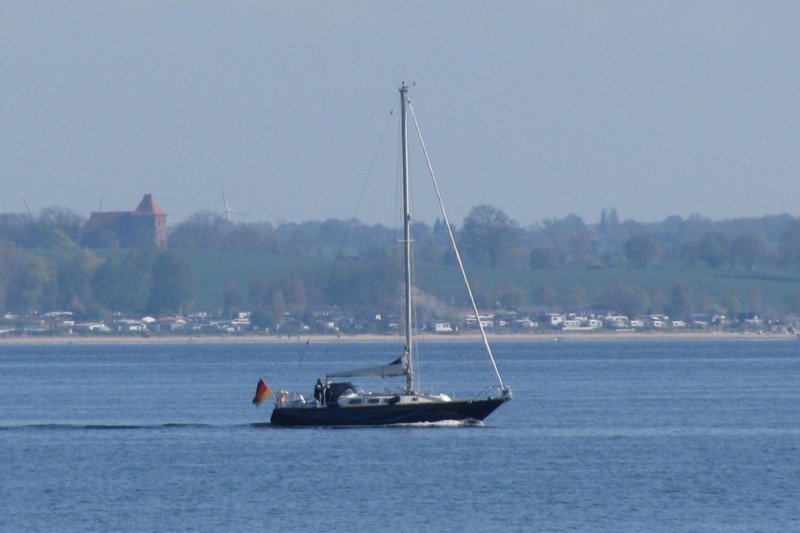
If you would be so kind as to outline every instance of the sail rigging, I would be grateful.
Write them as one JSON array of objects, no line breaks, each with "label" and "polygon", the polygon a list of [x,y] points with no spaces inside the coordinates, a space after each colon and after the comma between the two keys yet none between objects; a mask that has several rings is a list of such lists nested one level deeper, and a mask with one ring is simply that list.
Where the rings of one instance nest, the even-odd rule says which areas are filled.
[{"label": "sail rigging", "polygon": [[[482,323],[477,321],[491,362],[500,384],[500,394],[491,393],[488,397],[456,400],[446,394],[421,392],[415,388],[415,359],[416,353],[413,334],[413,289],[411,213],[408,146],[408,110],[411,112],[459,267],[476,317],[478,311],[447,214],[425,144],[412,106],[407,94],[409,87],[403,82],[399,89],[401,100],[401,136],[403,215],[404,299],[404,326],[405,344],[402,355],[390,363],[335,372],[326,374],[325,383],[318,379],[312,400],[299,395],[290,398],[288,391],[280,391],[271,419],[272,424],[290,426],[387,425],[449,420],[468,421],[482,420],[505,402],[512,398],[511,389],[503,383]],[[406,384],[404,392],[367,392],[347,381],[330,381],[330,378],[359,377],[397,377],[406,376]]]},{"label": "sail rigging", "polygon": [[510,390],[506,387],[498,368],[482,322],[468,277],[466,273],[451,224],[443,201],[441,193],[413,106],[407,96],[408,86],[403,82],[399,90],[401,97],[401,142],[402,164],[403,210],[404,276],[405,280],[404,311],[405,347],[403,356],[389,364],[342,372],[328,374],[328,377],[359,377],[368,376],[387,377],[406,376],[406,392],[410,395],[414,390],[414,378],[413,359],[414,355],[412,290],[413,286],[410,187],[408,157],[408,111],[410,111],[418,138],[423,152],[449,237],[469,298],[482,338],[483,343],[498,381],[502,390],[510,394]]},{"label": "sail rigging", "polygon": [[480,316],[470,283],[467,276],[449,219],[435,175],[425,143],[415,114],[413,108],[409,101],[409,106],[415,126],[426,161],[446,227],[448,232],[456,260],[463,278],[482,338],[486,350],[489,356],[491,364],[498,379],[501,389],[510,395],[510,390],[504,383],[499,371]]}]

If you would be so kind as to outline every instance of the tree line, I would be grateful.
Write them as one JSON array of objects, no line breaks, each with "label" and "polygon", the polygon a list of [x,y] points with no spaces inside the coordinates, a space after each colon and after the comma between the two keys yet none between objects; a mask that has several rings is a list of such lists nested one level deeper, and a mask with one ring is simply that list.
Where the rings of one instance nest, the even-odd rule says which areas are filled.
[{"label": "tree line", "polygon": [[[614,267],[648,268],[659,263],[681,264],[689,266],[705,265],[711,268],[727,266],[752,270],[759,267],[795,268],[800,265],[800,220],[787,214],[715,221],[696,215],[686,218],[671,216],[660,222],[643,223],[631,220],[621,221],[615,208],[603,209],[597,222],[589,225],[579,216],[572,214],[560,219],[548,219],[524,228],[499,209],[488,205],[479,205],[472,209],[456,233],[464,258],[473,266],[504,267],[556,268],[571,266],[583,268]],[[379,224],[368,225],[356,220],[330,220],[272,225],[267,222],[234,224],[211,212],[202,211],[171,228],[170,247],[178,248],[254,251],[268,253],[327,258],[355,257],[363,259],[385,258],[395,254],[399,230]],[[445,226],[438,218],[433,225],[416,221],[412,227],[416,260],[432,264],[451,264],[454,260]]]},{"label": "tree line", "polygon": [[196,286],[190,263],[177,251],[149,248],[133,251],[120,256],[103,259],[90,250],[75,248],[52,250],[24,250],[0,238],[0,310],[18,314],[38,313],[57,310],[71,311],[80,317],[106,317],[112,312],[122,311],[141,314],[160,314],[177,312],[192,302]]},{"label": "tree line", "polygon": [[[282,276],[267,272],[246,282],[227,280],[222,290],[221,309],[247,306],[260,309],[274,317],[288,310],[299,310],[322,304],[367,311],[389,305],[397,296],[398,228],[349,220],[310,221],[299,223],[234,223],[213,212],[199,211],[170,228],[169,249],[117,250],[91,249],[81,246],[86,219],[66,208],[50,207],[37,214],[0,213],[0,310],[20,312],[62,309],[93,316],[116,311],[146,313],[178,312],[191,306],[199,285],[183,252],[190,250],[241,251],[322,260],[320,267]],[[663,265],[679,265],[688,268],[795,271],[800,265],[800,220],[787,214],[715,221],[695,215],[686,218],[671,216],[662,221],[646,223],[621,219],[614,208],[602,210],[596,223],[587,223],[577,215],[545,220],[524,228],[495,206],[480,205],[473,208],[456,231],[463,256],[470,266],[491,268],[559,269],[564,268],[595,269],[611,268],[648,269]],[[530,294],[511,284],[493,292],[477,290],[483,304],[515,306],[526,302],[581,307],[588,299],[630,312],[657,308],[680,313],[689,310],[688,302],[704,299],[702,288],[676,286],[666,292],[644,294],[643,289],[622,285],[591,294],[577,286],[571,294],[554,295],[554,289],[545,285]],[[455,262],[445,224],[437,219],[433,224],[417,221],[412,225],[415,259],[431,265],[447,265]],[[726,302],[730,309],[748,307],[749,303]]]}]

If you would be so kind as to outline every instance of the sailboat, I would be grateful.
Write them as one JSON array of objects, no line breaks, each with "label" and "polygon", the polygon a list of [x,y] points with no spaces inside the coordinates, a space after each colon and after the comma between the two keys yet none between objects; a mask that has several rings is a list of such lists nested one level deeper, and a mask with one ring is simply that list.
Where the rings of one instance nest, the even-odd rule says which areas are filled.
[{"label": "sailboat", "polygon": [[[500,385],[490,388],[489,394],[469,399],[454,399],[443,393],[424,392],[417,389],[414,378],[415,358],[412,322],[413,297],[412,292],[412,258],[411,212],[409,188],[408,143],[408,109],[417,121],[407,95],[409,86],[402,82],[400,88],[403,200],[404,207],[403,226],[404,266],[404,323],[405,343],[401,355],[391,363],[348,371],[328,373],[324,381],[318,378],[313,397],[306,398],[302,395],[279,390],[271,417],[271,424],[278,426],[375,426],[453,421],[466,423],[481,421],[512,397],[511,388],[504,383],[497,366],[481,320],[477,320],[487,354]],[[349,381],[335,381],[339,379],[355,377],[406,378],[405,387],[397,392],[368,392]],[[478,311],[461,259],[425,146],[420,134],[420,139],[455,254],[477,319]],[[256,397],[266,397],[260,381]]]}]

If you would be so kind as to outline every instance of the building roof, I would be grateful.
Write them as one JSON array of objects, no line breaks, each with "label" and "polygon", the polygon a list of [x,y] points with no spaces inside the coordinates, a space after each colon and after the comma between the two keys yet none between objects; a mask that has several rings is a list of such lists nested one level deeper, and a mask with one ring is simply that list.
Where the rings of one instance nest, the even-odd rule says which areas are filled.
[{"label": "building roof", "polygon": [[91,233],[101,228],[111,222],[127,216],[131,213],[128,212],[92,212],[85,228],[86,233]]},{"label": "building roof", "polygon": [[[167,213],[155,202],[151,194],[145,194],[135,211],[99,212],[92,213],[85,227],[83,241],[86,246],[108,246],[136,247],[143,246],[166,246],[168,236],[165,222]],[[116,236],[117,242],[113,243],[107,239],[105,233]]]},{"label": "building roof", "polygon": [[166,212],[164,212],[153,198],[151,194],[145,194],[142,200],[136,209],[132,214],[139,215],[151,215],[166,216]]}]

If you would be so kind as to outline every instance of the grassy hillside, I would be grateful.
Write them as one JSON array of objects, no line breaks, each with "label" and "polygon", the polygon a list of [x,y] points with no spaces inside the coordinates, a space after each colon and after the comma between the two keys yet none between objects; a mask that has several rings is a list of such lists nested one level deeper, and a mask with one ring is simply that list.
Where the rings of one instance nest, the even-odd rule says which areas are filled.
[{"label": "grassy hillside", "polygon": [[[531,302],[536,289],[541,286],[551,286],[559,296],[571,294],[579,284],[588,292],[590,304],[601,289],[624,284],[643,289],[649,293],[660,290],[668,295],[676,284],[683,283],[689,285],[695,298],[706,291],[718,302],[723,300],[726,295],[733,294],[745,305],[748,293],[754,289],[760,291],[763,301],[763,307],[779,311],[784,309],[786,295],[800,291],[800,277],[782,271],[770,272],[747,272],[740,270],[693,267],[662,266],[646,269],[611,268],[597,269],[502,269],[478,268],[468,269],[471,281],[481,290],[492,293],[506,285],[515,285],[526,291]],[[462,301],[464,297],[460,279],[452,268],[426,265],[419,268],[417,276],[421,289],[436,294],[449,303]]]},{"label": "grassy hillside", "polygon": [[[204,250],[192,250],[181,249],[175,250],[187,259],[198,282],[197,295],[192,309],[214,313],[218,311],[223,302],[223,287],[230,281],[234,282],[242,296],[247,300],[249,282],[254,278],[261,278],[268,274],[279,276],[293,272],[305,272],[313,269],[326,261],[309,258],[299,258],[252,252]],[[102,258],[124,256],[134,250],[128,249],[100,249],[93,251]]]},{"label": "grassy hillside", "polygon": [[[789,274],[783,271],[755,272],[721,268],[660,266],[646,269],[614,268],[590,269],[552,269],[534,270],[523,268],[467,268],[477,293],[491,294],[508,285],[518,286],[528,294],[528,302],[533,303],[536,290],[542,286],[551,286],[560,298],[573,293],[578,284],[587,291],[590,303],[595,302],[595,297],[602,289],[623,284],[642,289],[650,294],[659,289],[668,295],[676,284],[684,283],[690,286],[695,299],[702,293],[706,292],[719,303],[729,294],[735,295],[745,308],[749,293],[755,289],[761,293],[763,308],[781,312],[785,309],[786,294],[800,293],[800,276]],[[198,250],[179,250],[191,263],[199,283],[195,309],[216,312],[222,304],[222,290],[227,282],[233,281],[246,301],[250,279],[271,274],[279,277],[292,272],[308,273],[331,261],[322,259],[290,257],[247,252],[229,252]],[[466,297],[460,275],[455,267],[428,265],[423,264],[416,267],[416,282],[423,291],[435,295],[449,305],[464,305]],[[122,251],[106,251],[103,256],[113,255]]]},{"label": "grassy hillside", "polygon": [[[782,272],[764,273],[724,269],[663,267],[649,269],[558,269],[546,270],[477,268],[468,272],[477,290],[491,293],[508,285],[515,285],[526,291],[530,302],[539,286],[550,285],[559,296],[571,294],[579,284],[588,292],[590,303],[603,288],[624,284],[644,289],[651,294],[658,289],[668,294],[678,282],[690,286],[695,297],[706,291],[718,302],[733,293],[745,305],[749,294],[754,288],[761,293],[764,308],[783,311],[786,294],[800,291],[800,277],[788,275]],[[213,311],[220,305],[222,285],[232,279],[245,295],[250,278],[272,272],[281,275],[295,270],[306,271],[323,264],[320,260],[299,259],[255,254],[230,254],[197,251],[187,254],[202,281],[198,299],[199,306]],[[422,265],[417,268],[417,280],[421,289],[438,297],[449,304],[461,304],[466,296],[458,273],[454,268],[438,266]]]},{"label": "grassy hillside", "polygon": [[199,282],[195,307],[209,312],[216,312],[223,302],[222,294],[223,288],[228,281],[233,281],[244,298],[247,299],[248,286],[251,279],[263,277],[268,274],[280,276],[293,272],[303,272],[313,269],[322,264],[322,260],[281,256],[247,252],[229,252],[194,250],[179,250],[190,261]]}]

